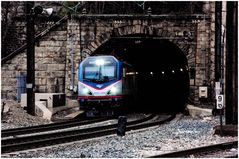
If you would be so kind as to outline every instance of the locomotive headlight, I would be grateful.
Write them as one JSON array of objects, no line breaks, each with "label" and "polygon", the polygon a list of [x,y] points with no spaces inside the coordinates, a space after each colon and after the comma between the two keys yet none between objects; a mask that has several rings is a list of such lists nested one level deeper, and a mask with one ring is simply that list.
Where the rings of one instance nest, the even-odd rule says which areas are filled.
[{"label": "locomotive headlight", "polygon": [[98,59],[94,62],[96,62],[96,65],[104,65],[105,63],[106,62],[102,59]]},{"label": "locomotive headlight", "polygon": [[91,91],[87,88],[83,88],[82,92],[85,94],[87,94]]},{"label": "locomotive headlight", "polygon": [[113,86],[111,87],[107,93],[109,95],[121,95],[122,93],[122,82],[119,82],[117,83]]},{"label": "locomotive headlight", "polygon": [[117,93],[117,88],[116,87],[112,87],[110,90],[110,92],[114,94]]},{"label": "locomotive headlight", "polygon": [[92,93],[90,89],[88,88],[83,84],[79,82],[78,87],[78,94],[79,96],[92,95]]}]

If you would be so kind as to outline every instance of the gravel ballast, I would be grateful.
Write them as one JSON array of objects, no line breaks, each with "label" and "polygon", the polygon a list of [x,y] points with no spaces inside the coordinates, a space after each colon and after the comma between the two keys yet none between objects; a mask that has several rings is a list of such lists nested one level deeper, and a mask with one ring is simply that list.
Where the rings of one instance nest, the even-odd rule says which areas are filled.
[{"label": "gravel ballast", "polygon": [[23,109],[20,105],[20,103],[15,102],[17,101],[13,101],[7,100],[9,101],[1,101],[6,103],[5,108],[6,109],[10,108],[8,109],[10,110],[3,114],[1,122],[1,129],[7,129],[14,128],[32,126],[44,124],[48,124],[52,122],[49,120],[44,119],[40,117],[30,115],[26,113],[27,111]]},{"label": "gravel ballast", "polygon": [[[16,154],[11,157],[26,158],[38,157],[57,158],[66,158],[85,157],[102,158],[100,157],[109,158],[113,157],[116,158],[120,157],[129,158],[133,157],[134,158],[145,157],[163,153],[167,153],[173,151],[186,149],[213,144],[224,142],[237,140],[237,137],[221,137],[217,135],[213,135],[214,133],[213,127],[219,124],[219,116],[214,117],[196,118],[194,119],[189,116],[178,115],[178,117],[169,123],[159,126],[142,130],[135,132],[134,131],[126,132],[126,136],[122,137],[114,135],[107,137],[102,137],[85,141],[81,141],[65,145],[55,146],[52,148],[48,148],[45,150],[38,151],[36,150],[30,153],[24,153]],[[44,120],[40,121],[38,118],[34,123],[32,118],[29,125],[33,124],[43,124],[47,122]],[[9,127],[8,123],[7,123],[2,123],[2,130],[14,126],[11,122]],[[14,118],[18,118],[17,112]],[[19,119],[19,125],[23,126]],[[23,118],[26,116],[21,116]]]}]

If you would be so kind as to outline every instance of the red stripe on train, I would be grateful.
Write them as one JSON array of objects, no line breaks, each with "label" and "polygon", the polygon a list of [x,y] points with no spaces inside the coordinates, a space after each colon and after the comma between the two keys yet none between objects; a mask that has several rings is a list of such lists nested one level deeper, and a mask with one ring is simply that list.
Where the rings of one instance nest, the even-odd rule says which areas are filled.
[{"label": "red stripe on train", "polygon": [[78,96],[78,100],[81,99],[105,99],[118,98],[122,98],[122,96],[121,95],[117,95],[115,96]]},{"label": "red stripe on train", "polygon": [[80,80],[79,82],[84,85],[88,86],[96,90],[102,90],[108,87],[121,81],[122,80],[119,80],[111,84],[101,88],[98,88],[90,85],[82,82]]}]

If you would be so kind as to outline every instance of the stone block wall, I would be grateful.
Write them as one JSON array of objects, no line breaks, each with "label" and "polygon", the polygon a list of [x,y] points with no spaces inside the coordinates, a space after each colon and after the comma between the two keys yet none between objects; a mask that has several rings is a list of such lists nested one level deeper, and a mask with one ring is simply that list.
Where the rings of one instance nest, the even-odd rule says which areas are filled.
[{"label": "stone block wall", "polygon": [[81,52],[79,42],[80,44],[80,30],[79,23],[75,20],[70,20],[68,22],[67,29],[67,33],[66,56],[66,63],[65,82],[65,87],[67,96],[75,95],[73,90],[75,86],[76,88],[78,83],[77,81],[78,79],[77,77],[78,69],[78,65],[80,62],[81,55],[80,52]]},{"label": "stone block wall", "polygon": [[[11,52],[15,50],[25,43],[26,37],[25,31],[26,32],[25,22],[17,20],[20,19],[18,18],[25,15],[24,10],[24,2],[22,1],[14,1],[16,2],[4,1],[6,2],[1,2],[2,4],[8,6],[8,13],[6,16],[6,11],[4,14],[4,7],[0,9],[2,9],[2,10],[1,33],[1,40],[2,38],[1,45],[1,55],[6,55]],[[5,19],[6,17],[7,19],[7,20]]]},{"label": "stone block wall", "polygon": [[66,67],[65,69],[66,61],[66,43],[67,35],[66,26],[65,29],[61,30],[55,30],[51,32],[41,41],[38,44],[35,48],[36,59],[35,60],[35,73],[36,81],[35,79],[36,88],[37,92],[46,92],[50,93],[59,92],[64,92],[65,90],[65,73]]},{"label": "stone block wall", "polygon": [[[57,92],[65,92],[65,74],[66,66],[65,68],[66,62],[66,47],[67,33],[65,23],[63,26],[52,31],[43,38],[38,42],[36,42],[35,51],[35,84],[36,92],[46,92],[50,93]],[[16,99],[17,89],[17,81],[16,77],[21,74],[22,75],[26,75],[27,65],[27,61],[26,50],[19,54],[12,59],[8,61],[4,64],[2,64],[1,71],[1,92],[2,98],[12,99]],[[64,28],[65,25],[65,30]]]},{"label": "stone block wall", "polygon": [[[209,97],[212,101],[215,75],[214,69],[215,39],[215,2],[205,2],[205,15],[210,16],[210,19],[192,19],[180,21],[175,20],[151,19],[153,20],[143,19],[107,19],[81,19],[73,18],[48,34],[36,43],[35,52],[36,61],[35,68],[35,77],[36,91],[49,93],[58,92],[62,92],[70,96],[75,94],[71,90],[72,85],[77,86],[78,82],[78,66],[81,61],[92,53],[102,44],[108,40],[113,36],[121,36],[133,34],[145,34],[160,37],[167,39],[179,47],[184,53],[188,60],[188,64],[189,68],[194,68],[196,72],[195,83],[190,86],[191,92],[191,97],[195,103],[200,104],[199,93],[198,91],[200,86],[208,86],[209,90]],[[16,76],[20,74],[26,74],[26,53],[24,52],[15,57],[2,66],[2,98],[16,98]],[[23,24],[19,22],[19,28],[23,26]],[[26,39],[22,33],[22,40]]]},{"label": "stone block wall", "polygon": [[[133,34],[147,34],[167,39],[176,45],[181,48],[188,60],[188,64],[189,68],[194,68],[196,72],[195,81],[190,87],[191,93],[191,97],[195,103],[200,104],[199,93],[199,86],[208,86],[209,90],[209,99],[213,93],[212,84],[214,80],[214,65],[213,61],[214,55],[214,46],[212,46],[211,41],[215,42],[213,37],[214,32],[211,28],[211,21],[207,19],[192,19],[188,21],[175,21],[155,20],[151,21],[145,20],[131,20],[123,19],[119,21],[114,20],[109,23],[109,21],[99,20],[94,23],[94,21],[90,24],[90,20],[81,22],[76,20],[68,24],[68,33],[75,35],[74,39],[70,44],[69,35],[68,36],[67,66],[66,69],[68,69],[66,77],[66,86],[70,87],[71,83],[71,52],[70,54],[71,46],[74,50],[74,62],[75,66],[74,77],[74,85],[77,85],[77,71],[79,62],[83,59],[89,55],[94,52],[94,50],[106,41],[110,39],[111,36],[123,36]],[[68,89],[66,94],[70,95],[72,92]],[[76,39],[79,39],[78,43]]]}]

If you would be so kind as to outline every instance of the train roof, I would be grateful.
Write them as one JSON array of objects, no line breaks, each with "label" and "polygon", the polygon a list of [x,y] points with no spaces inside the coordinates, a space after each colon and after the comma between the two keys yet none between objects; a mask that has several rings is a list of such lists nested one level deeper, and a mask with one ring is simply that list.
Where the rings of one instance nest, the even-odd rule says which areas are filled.
[{"label": "train roof", "polygon": [[117,61],[119,60],[115,57],[111,55],[98,55],[96,56],[90,56],[85,59],[85,60],[89,59],[93,59],[104,58],[112,58]]},{"label": "train roof", "polygon": [[96,55],[98,56],[94,55],[96,56],[90,56],[84,59],[81,63],[85,63],[83,62],[87,61],[91,59],[92,60],[97,59],[108,58],[112,59],[117,62],[119,61],[117,58],[111,55]]},{"label": "train roof", "polygon": [[98,58],[107,57],[111,57],[116,58],[114,56],[110,55],[96,55],[94,56],[90,56],[87,58]]}]

